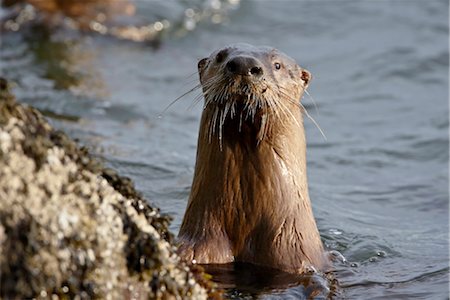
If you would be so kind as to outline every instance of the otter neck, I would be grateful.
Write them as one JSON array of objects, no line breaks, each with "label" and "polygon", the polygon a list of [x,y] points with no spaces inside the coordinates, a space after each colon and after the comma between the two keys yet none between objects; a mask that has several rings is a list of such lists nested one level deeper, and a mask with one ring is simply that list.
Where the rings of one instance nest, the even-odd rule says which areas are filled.
[{"label": "otter neck", "polygon": [[[320,238],[312,212],[308,191],[306,168],[306,148],[302,114],[298,108],[284,121],[270,120],[265,137],[261,140],[257,139],[261,123],[260,116],[256,116],[256,120],[225,120],[221,140],[216,129],[212,135],[209,128],[215,109],[206,107],[203,113],[199,133],[197,159],[194,178],[188,206],[184,220],[189,218],[190,222],[183,221],[179,237],[190,239],[200,240],[213,233],[207,231],[221,229],[220,235],[229,239],[229,244],[235,260],[249,261],[260,264],[267,260],[273,266],[278,266],[283,269],[300,268],[299,262],[305,261],[319,267],[323,264],[319,254],[323,251]],[[281,258],[277,255],[269,253],[254,254],[259,249],[273,249],[273,252],[282,251],[291,256]]]}]

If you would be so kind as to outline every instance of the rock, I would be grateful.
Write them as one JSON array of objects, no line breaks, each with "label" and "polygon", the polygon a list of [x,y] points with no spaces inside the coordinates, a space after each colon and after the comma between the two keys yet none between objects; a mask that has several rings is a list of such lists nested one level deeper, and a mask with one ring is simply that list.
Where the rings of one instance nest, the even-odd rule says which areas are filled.
[{"label": "rock", "polygon": [[173,236],[168,229],[170,218],[161,214],[159,210],[152,207],[134,188],[131,180],[120,176],[113,170],[103,168],[100,163],[90,157],[87,150],[79,147],[63,133],[54,130],[37,110],[17,103],[9,91],[8,83],[0,78],[0,245],[0,296],[5,299],[41,298],[86,299],[96,298],[107,299],[203,299],[219,296],[205,278],[201,270],[190,268],[176,256]]}]

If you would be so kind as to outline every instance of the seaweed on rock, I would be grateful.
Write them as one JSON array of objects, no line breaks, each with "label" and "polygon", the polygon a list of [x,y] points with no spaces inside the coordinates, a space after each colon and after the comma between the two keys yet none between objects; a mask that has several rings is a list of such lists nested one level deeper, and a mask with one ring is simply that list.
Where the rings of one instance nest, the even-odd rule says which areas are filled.
[{"label": "seaweed on rock", "polygon": [[150,298],[154,299],[181,298],[204,299],[219,295],[198,269],[192,270],[176,256],[172,233],[167,229],[171,219],[152,206],[135,190],[131,180],[120,176],[113,170],[103,168],[101,164],[89,156],[87,149],[81,148],[62,132],[54,130],[37,110],[17,103],[9,90],[8,82],[0,78],[0,245],[0,296],[4,298],[41,298],[56,297],[66,299],[77,297],[81,299],[102,298],[118,299],[127,298]]}]

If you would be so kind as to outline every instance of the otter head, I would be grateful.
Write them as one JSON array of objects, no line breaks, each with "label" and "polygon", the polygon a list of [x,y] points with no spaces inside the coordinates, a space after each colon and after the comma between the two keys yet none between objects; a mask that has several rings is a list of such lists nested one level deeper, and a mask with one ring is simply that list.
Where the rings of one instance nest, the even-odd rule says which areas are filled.
[{"label": "otter head", "polygon": [[292,111],[299,108],[299,102],[302,95],[311,80],[310,72],[302,68],[291,58],[276,49],[269,47],[257,47],[246,44],[235,44],[214,52],[208,57],[200,60],[198,64],[199,75],[205,100],[205,107],[214,110],[211,125],[210,135],[217,131],[220,137],[224,126],[233,121],[240,124],[245,123],[250,123],[258,128],[256,132],[258,141],[262,140],[268,133],[267,122],[271,118],[278,118],[277,122],[292,119]]}]

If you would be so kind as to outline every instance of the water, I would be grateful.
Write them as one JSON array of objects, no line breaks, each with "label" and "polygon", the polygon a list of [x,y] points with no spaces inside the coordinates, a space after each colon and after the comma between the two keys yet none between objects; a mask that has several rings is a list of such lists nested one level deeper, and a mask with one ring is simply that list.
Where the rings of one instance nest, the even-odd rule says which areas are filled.
[{"label": "water", "polygon": [[[194,30],[183,35],[169,34],[158,47],[100,36],[61,33],[39,37],[12,33],[4,34],[1,55],[2,74],[18,83],[15,92],[20,99],[47,112],[55,126],[63,129],[89,147],[109,165],[132,178],[143,195],[175,217],[171,228],[177,233],[183,215],[194,170],[196,143],[201,104],[189,109],[196,94],[184,97],[158,118],[168,104],[197,83],[196,62],[214,50],[230,43],[241,42],[272,45],[291,56],[314,75],[309,91],[318,106],[316,111],[309,96],[302,100],[328,137],[326,141],[311,121],[305,120],[308,142],[308,168],[310,194],[321,235],[328,249],[341,251],[349,263],[336,263],[336,275],[344,297],[351,299],[448,299],[449,249],[449,181],[448,170],[449,148],[449,112],[448,108],[449,58],[448,1],[381,0],[377,1],[246,1],[227,12],[230,21],[216,25],[207,21],[200,22]],[[264,298],[299,298],[299,288],[288,286],[278,289],[258,285],[251,292],[232,289],[228,296],[238,298],[265,294]],[[160,2],[138,2],[147,10],[158,3],[162,14],[166,12]]]}]

